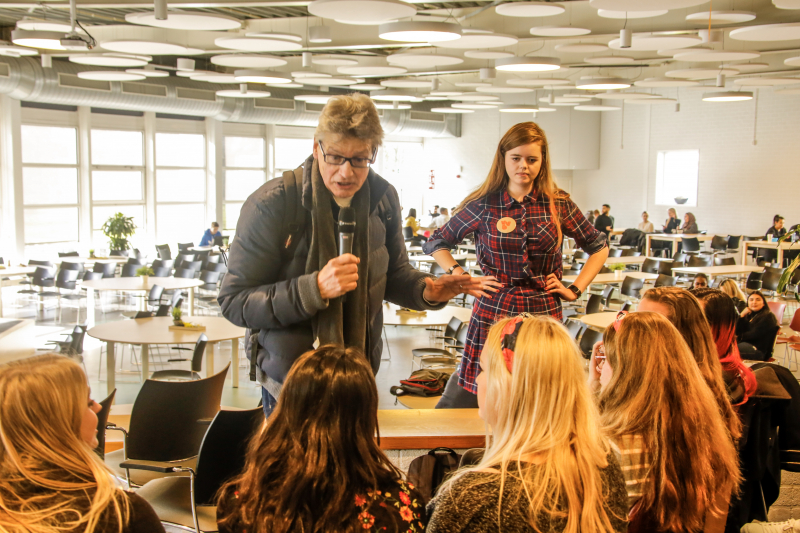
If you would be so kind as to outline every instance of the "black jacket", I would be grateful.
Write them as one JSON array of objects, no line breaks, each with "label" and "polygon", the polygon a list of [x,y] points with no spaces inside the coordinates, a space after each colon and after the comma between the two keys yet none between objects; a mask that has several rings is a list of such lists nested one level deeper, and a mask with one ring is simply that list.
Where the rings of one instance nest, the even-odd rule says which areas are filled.
[{"label": "black jacket", "polygon": [[755,314],[751,313],[744,317],[740,317],[737,323],[736,330],[738,341],[750,343],[768,358],[772,355],[776,331],[778,327],[777,319],[767,306]]},{"label": "black jacket", "polygon": [[678,218],[671,217],[667,222],[666,226],[662,229],[664,233],[671,233],[680,227],[680,222]]},{"label": "black jacket", "polygon": [[[311,318],[328,305],[321,297],[317,283],[317,272],[305,274],[306,262],[310,244],[312,196],[311,157],[304,163],[302,206],[307,211],[305,232],[288,262],[282,260],[282,248],[286,236],[281,235],[282,221],[286,213],[284,184],[281,178],[271,180],[255,191],[243,205],[232,245],[226,274],[218,298],[224,316],[238,326],[260,330],[257,360],[259,382],[266,384],[266,376],[281,384],[293,363],[301,355],[312,348],[315,339]],[[445,304],[429,306],[422,297],[428,275],[413,268],[409,263],[401,228],[402,222],[397,191],[371,169],[368,176],[370,191],[369,244],[369,325],[367,333],[368,358],[376,374],[379,367],[382,351],[383,299],[412,309],[441,309]],[[380,215],[378,207],[384,197],[388,199],[388,210]]]}]

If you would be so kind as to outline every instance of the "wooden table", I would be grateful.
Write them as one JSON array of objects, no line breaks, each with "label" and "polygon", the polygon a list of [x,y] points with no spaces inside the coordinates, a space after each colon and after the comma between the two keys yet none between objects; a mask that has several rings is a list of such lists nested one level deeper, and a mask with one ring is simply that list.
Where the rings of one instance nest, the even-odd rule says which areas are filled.
[{"label": "wooden table", "polygon": [[654,240],[668,241],[672,242],[672,256],[674,257],[677,253],[677,247],[683,238],[696,238],[699,242],[711,241],[715,235],[703,234],[667,234],[654,233],[650,234],[646,234],[646,244],[645,249],[648,254],[651,250],[651,241]]},{"label": "wooden table", "polygon": [[141,381],[149,379],[149,345],[154,344],[189,344],[194,345],[202,333],[209,337],[206,349],[206,377],[214,374],[214,345],[219,342],[231,340],[231,365],[233,387],[238,387],[238,339],[244,337],[246,329],[234,325],[222,317],[198,316],[188,316],[183,320],[201,324],[206,327],[206,331],[175,331],[168,329],[172,322],[172,317],[157,317],[109,322],[88,329],[87,335],[107,343],[107,390],[109,394],[115,387],[115,360],[114,351],[116,343],[141,345]]},{"label": "wooden table", "polygon": [[765,267],[742,265],[724,265],[722,266],[694,267],[684,267],[672,268],[673,272],[684,274],[696,275],[701,273],[710,276],[733,275],[747,275],[753,272],[763,272]]},{"label": "wooden table", "polygon": [[[194,289],[203,285],[202,281],[197,279],[166,277],[157,277],[149,276],[148,283],[144,283],[143,278],[138,276],[125,278],[117,277],[82,281],[82,287],[87,287],[87,323],[90,327],[94,325],[94,291],[106,291],[141,292],[148,293],[154,285],[158,285],[168,290],[188,289],[188,307],[190,316],[194,313]],[[140,304],[141,310],[145,310],[146,306],[143,298]]]},{"label": "wooden table", "polygon": [[451,318],[455,317],[464,322],[468,322],[472,314],[472,309],[453,306],[447,306],[440,310],[428,310],[424,314],[396,313],[401,307],[384,301],[383,310],[384,318],[383,325],[400,326],[425,327],[442,327],[447,325]]},{"label": "wooden table", "polygon": [[[608,257],[604,263],[606,266],[612,264],[623,264],[627,265],[632,264],[641,265],[649,257],[641,256],[622,256],[620,257]],[[588,260],[584,258],[574,260],[577,262],[581,262],[584,263]],[[652,259],[658,259],[656,258],[649,258]]]},{"label": "wooden table", "polygon": [[79,263],[111,263],[122,264],[127,263],[128,257],[121,256],[99,257],[71,256],[64,256],[53,262],[55,264],[59,264],[64,262]]},{"label": "wooden table", "polygon": [[474,253],[477,247],[473,244],[462,244],[457,246],[457,248],[463,250],[467,250],[468,252],[472,252]]},{"label": "wooden table", "polygon": [[[646,281],[658,279],[658,274],[630,271],[621,271],[622,273],[621,277],[618,277],[613,273],[598,274],[590,283],[603,283],[607,284],[616,283],[622,283],[625,277],[629,277],[641,279]],[[578,275],[570,275],[562,277],[562,282],[573,282],[577,279]]]},{"label": "wooden table", "polygon": [[765,241],[741,241],[742,251],[742,257],[741,264],[746,265],[747,256],[749,248],[760,248],[777,250],[777,262],[778,266],[783,266],[783,254],[784,250],[800,250],[800,242],[793,243],[785,241],[781,243]]},{"label": "wooden table", "polygon": [[602,312],[585,315],[580,318],[580,321],[588,326],[598,328],[603,330],[613,323],[620,311],[613,311],[611,312]]},{"label": "wooden table", "polygon": [[33,274],[36,270],[37,266],[25,266],[13,267],[14,266],[0,269],[0,295],[0,318],[3,318],[2,286],[13,285],[18,284],[19,279],[26,278],[29,274]]},{"label": "wooden table", "polygon": [[0,364],[33,356],[35,353],[35,325],[33,319],[0,319]]}]

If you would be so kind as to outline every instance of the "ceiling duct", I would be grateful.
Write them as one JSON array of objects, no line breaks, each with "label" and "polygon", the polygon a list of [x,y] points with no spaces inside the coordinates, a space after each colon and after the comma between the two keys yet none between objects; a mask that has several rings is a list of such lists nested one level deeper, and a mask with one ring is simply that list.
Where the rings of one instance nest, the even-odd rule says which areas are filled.
[{"label": "ceiling duct", "polygon": [[[213,91],[228,88],[222,85],[195,81],[178,77],[155,78],[140,82],[100,82],[78,78],[77,73],[91,68],[57,59],[51,68],[43,69],[38,58],[0,57],[0,93],[23,101],[63,105],[84,106],[215,118],[222,121],[303,126],[317,126],[319,111],[308,111],[304,105],[294,105],[293,98],[296,91],[275,87],[270,88],[273,97],[266,99],[225,99],[213,97]],[[408,110],[384,112],[381,121],[386,134],[425,137],[455,137],[460,135],[460,116],[448,116],[442,121],[414,119]]]}]

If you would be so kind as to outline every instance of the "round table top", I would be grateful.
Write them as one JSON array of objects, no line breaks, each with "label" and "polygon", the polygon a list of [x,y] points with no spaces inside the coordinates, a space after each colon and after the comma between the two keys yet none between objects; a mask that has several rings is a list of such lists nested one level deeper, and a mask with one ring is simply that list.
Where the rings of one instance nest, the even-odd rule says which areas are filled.
[{"label": "round table top", "polygon": [[122,277],[106,278],[95,280],[86,280],[81,282],[82,286],[94,289],[98,291],[111,290],[136,292],[134,291],[150,291],[154,285],[158,285],[167,290],[198,287],[204,284],[201,280],[197,279],[166,277],[156,277],[150,276],[147,284],[145,284],[141,276],[135,277]]},{"label": "round table top", "polygon": [[585,315],[580,318],[581,321],[588,326],[604,329],[614,322],[619,312],[620,311],[615,311],[611,312],[602,312]]},{"label": "round table top", "polygon": [[92,263],[96,262],[101,263],[127,263],[128,257],[121,256],[99,257],[71,256],[65,256],[58,259],[57,263],[67,262],[80,263]]},{"label": "round table top", "polygon": [[396,313],[401,308],[394,304],[384,302],[383,308],[384,318],[384,325],[401,326],[419,326],[423,327],[446,326],[449,322],[451,318],[455,317],[464,322],[468,322],[472,314],[472,309],[453,306],[447,306],[440,310],[429,310],[423,315],[409,314],[405,313],[401,314]]},{"label": "round table top", "polygon": [[[637,271],[622,271],[623,273],[619,278],[613,273],[598,274],[590,283],[622,283],[625,277],[629,277],[641,279],[646,281],[651,280],[656,280],[659,276],[656,274],[648,273]],[[562,282],[573,282],[577,279],[578,275],[568,275],[562,277]]]},{"label": "round table top", "polygon": [[206,327],[206,331],[174,331],[169,329],[173,322],[172,317],[157,317],[125,320],[110,322],[95,326],[87,331],[88,335],[99,340],[132,344],[194,344],[203,332],[211,343],[240,338],[245,335],[245,328],[236,326],[223,317],[199,316],[184,316],[184,320],[194,323],[198,323]]},{"label": "round table top", "polygon": [[30,266],[8,266],[0,269],[0,276],[4,277],[11,276],[15,276],[31,274],[36,271],[37,266],[34,265]]}]

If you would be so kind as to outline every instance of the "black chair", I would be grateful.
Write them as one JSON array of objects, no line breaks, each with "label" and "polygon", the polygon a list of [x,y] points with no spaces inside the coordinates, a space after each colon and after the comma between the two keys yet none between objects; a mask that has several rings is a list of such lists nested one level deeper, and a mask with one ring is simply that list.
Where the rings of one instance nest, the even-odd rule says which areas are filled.
[{"label": "black chair", "polygon": [[164,260],[172,260],[171,251],[169,245],[165,244],[166,245],[157,245],[156,248],[159,259]]},{"label": "black chair", "polygon": [[409,241],[413,239],[414,237],[413,232],[413,228],[407,226],[402,228],[404,240]]},{"label": "black chair", "polygon": [[621,257],[623,254],[623,250],[618,248],[610,248],[608,257]]},{"label": "black chair", "polygon": [[[621,295],[627,296],[632,299],[638,300],[641,296],[640,292],[643,286],[644,280],[637,278],[626,276],[621,286],[620,291]],[[608,300],[607,305],[612,304],[616,304],[620,305],[624,304],[627,300],[617,299]]]},{"label": "black chair", "polygon": [[632,307],[632,303],[631,301],[627,301],[621,306],[620,310],[628,312]]},{"label": "black chair", "polygon": [[430,274],[431,274],[438,277],[447,274],[446,270],[436,263],[432,263],[430,267]]},{"label": "black chair", "polygon": [[83,273],[85,270],[83,263],[77,262],[71,262],[65,261],[60,264],[60,270],[74,270],[80,272],[78,273]]},{"label": "black chair", "polygon": [[698,238],[688,237],[684,237],[682,240],[682,252],[687,254],[696,253],[700,253],[700,244]]},{"label": "black chair", "polygon": [[184,262],[193,262],[195,257],[194,254],[189,254],[181,252],[175,259],[175,268],[181,268]]},{"label": "black chair", "polygon": [[603,339],[603,332],[587,328],[584,331],[579,342],[579,347],[582,355],[586,360],[590,359],[594,345]]},{"label": "black chair", "polygon": [[212,270],[207,267],[211,264],[220,264],[221,255],[206,255],[202,261],[201,270]]},{"label": "black chair", "polygon": [[585,308],[576,308],[577,311],[581,312],[586,315],[591,314],[597,313],[602,311],[603,297],[599,294],[590,294],[587,300]]},{"label": "black chair", "polygon": [[706,267],[711,266],[713,261],[713,257],[707,256],[701,256],[693,255],[689,257],[687,265],[689,267]]},{"label": "black chair", "polygon": [[104,263],[96,262],[93,268],[93,272],[103,273],[103,278],[111,278],[115,277],[116,263]]},{"label": "black chair", "polygon": [[[440,340],[448,344],[455,344],[457,339],[456,340],[457,333],[463,322],[456,317],[452,317],[445,328],[443,334],[435,337],[435,339]],[[415,359],[416,359],[430,353],[428,348],[417,348],[412,350],[412,370]],[[432,331],[439,331],[433,328],[428,329]],[[434,349],[439,350],[439,347]]]},{"label": "black chair", "polygon": [[195,277],[195,270],[191,269],[183,268],[177,268],[173,274],[175,278],[191,279]]},{"label": "black chair", "polygon": [[[216,519],[216,495],[224,483],[239,473],[244,467],[248,443],[264,422],[263,408],[259,407],[253,409],[236,411],[220,410],[212,420],[200,446],[195,468],[185,468],[190,477],[164,477],[151,481],[136,492],[151,505],[162,522],[175,528],[199,532],[218,531]],[[131,461],[126,461],[125,465],[132,469],[148,469],[165,474],[172,471],[175,464]]]},{"label": "black chair", "polygon": [[63,341],[51,341],[46,344],[59,347],[59,353],[72,358],[81,363],[83,362],[83,344],[87,327],[84,325],[78,325],[73,328],[72,333],[68,334],[66,339]]},{"label": "black chair", "polygon": [[179,254],[194,247],[194,243],[189,242],[191,243],[178,243]]},{"label": "black chair", "polygon": [[449,343],[445,341],[446,348],[434,348],[436,347],[412,349],[412,370],[415,358],[420,368],[427,367],[454,367],[457,362],[459,355],[463,353],[468,331],[468,323],[461,323],[457,329],[454,341]]},{"label": "black chair", "polygon": [[590,256],[589,254],[584,251],[580,250],[578,250],[573,253],[573,258],[575,261],[582,260],[587,260]]},{"label": "black chair", "polygon": [[130,251],[126,250],[111,250],[109,254],[110,257],[127,257]]},{"label": "black chair", "polygon": [[762,284],[762,279],[763,273],[755,272],[751,272],[748,276],[745,287],[747,290],[756,291],[761,290]]},{"label": "black chair", "polygon": [[79,253],[76,251],[73,251],[69,252],[59,252],[58,255],[59,258],[68,257],[79,257]]},{"label": "black chair", "polygon": [[682,264],[678,265],[673,265],[676,262],[666,261],[659,262],[657,273],[664,275],[672,276],[672,269],[676,266],[683,266]]},{"label": "black chair", "polygon": [[659,274],[657,279],[656,279],[654,284],[654,288],[661,287],[667,287],[676,285],[676,278],[672,276],[661,274]]},{"label": "black chair", "polygon": [[160,305],[162,296],[165,289],[160,285],[154,284],[149,293],[147,297],[146,304],[150,306]]},{"label": "black chair", "polygon": [[170,271],[174,268],[174,261],[170,259],[157,259],[153,261],[151,266],[153,269],[160,268],[166,268]]},{"label": "black chair", "polygon": [[82,278],[85,281],[102,279],[103,277],[103,273],[101,272],[85,271]]},{"label": "black chair", "polygon": [[727,239],[727,249],[728,253],[734,253],[739,252],[740,243],[742,238],[742,235],[737,236],[729,235]]},{"label": "black chair", "polygon": [[779,281],[785,270],[784,268],[767,267],[761,278],[762,283],[761,290],[764,291],[769,291],[774,293],[777,289]]},{"label": "black chair", "polygon": [[159,317],[166,317],[170,316],[171,307],[173,307],[169,304],[160,304],[154,316]]},{"label": "black chair", "polygon": [[129,257],[127,260],[126,265],[138,265],[140,266],[144,264],[144,262],[142,259],[138,258]]},{"label": "black chair", "polygon": [[219,273],[221,276],[227,272],[227,266],[221,263],[207,263],[203,270],[206,270]]},{"label": "black chair", "polygon": [[211,251],[209,250],[201,250],[199,251],[194,251],[192,252],[195,256],[194,260],[197,261],[205,262],[205,261],[210,255]]},{"label": "black chair", "polygon": [[168,362],[178,362],[191,361],[191,370],[180,370],[182,369],[157,371],[152,373],[151,379],[160,380],[197,380],[201,379],[200,373],[202,369],[202,360],[207,345],[208,339],[205,334],[201,334],[196,343],[193,352],[191,360],[184,358],[178,358],[168,359]]},{"label": "black chair", "polygon": [[170,277],[171,273],[171,269],[168,267],[151,267],[153,271],[154,272],[153,277]]},{"label": "black chair", "polygon": [[[37,295],[40,293],[40,289],[55,287],[55,268],[51,266],[37,266],[33,274],[30,284],[32,288],[28,289],[19,290],[17,294],[32,294]],[[37,289],[33,287],[39,287]]]},{"label": "black chair", "polygon": [[621,249],[621,253],[620,257],[637,257],[641,256],[641,252],[639,252],[634,249],[631,248]]},{"label": "black chair", "polygon": [[737,263],[736,262],[735,258],[731,257],[726,257],[722,258],[716,257],[714,259],[714,266],[725,266],[734,265]]},{"label": "black chair", "polygon": [[575,340],[577,340],[579,336],[586,326],[580,321],[569,318],[567,318],[564,324],[571,337]]},{"label": "black chair", "polygon": [[184,269],[190,269],[196,272],[200,271],[202,267],[202,261],[183,261],[179,266],[179,268]]},{"label": "black chair", "polygon": [[719,253],[724,254],[727,252],[728,244],[728,238],[717,235],[714,235],[710,244],[710,247],[713,253]]},{"label": "black chair", "polygon": [[654,274],[658,273],[659,265],[663,262],[650,258],[646,258],[641,267],[641,271],[645,273],[650,273]]},{"label": "black chair", "polygon": [[686,262],[688,258],[688,255],[682,252],[678,252],[673,259],[673,262],[679,262],[685,265]]},{"label": "black chair", "polygon": [[115,388],[109,395],[108,397],[98,403],[100,404],[101,408],[97,415],[98,422],[97,427],[97,435],[98,445],[95,449],[95,451],[102,460],[105,456],[105,440],[106,428],[111,409],[117,389]]},{"label": "black chair", "polygon": [[136,273],[139,268],[142,268],[142,266],[138,264],[126,264],[122,266],[121,273],[121,277],[136,277],[137,275]]},{"label": "black chair", "polygon": [[614,292],[615,288],[612,284],[608,284],[603,287],[601,294],[602,300],[604,305],[607,305],[609,300]]},{"label": "black chair", "polygon": [[106,428],[124,432],[124,449],[106,454],[105,463],[118,475],[126,479],[130,487],[141,486],[152,479],[165,476],[163,472],[145,472],[138,470],[132,472],[120,464],[127,460],[162,461],[171,462],[172,467],[195,467],[196,457],[207,428],[197,421],[213,418],[219,410],[222,392],[230,363],[221,372],[208,378],[191,381],[161,381],[149,379],[144,382],[132,407],[128,431],[111,424]]},{"label": "black chair", "polygon": [[612,273],[613,271],[609,268],[605,266],[603,266],[599,271],[600,274]]}]

